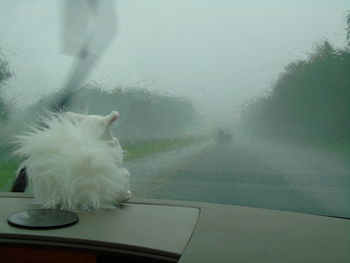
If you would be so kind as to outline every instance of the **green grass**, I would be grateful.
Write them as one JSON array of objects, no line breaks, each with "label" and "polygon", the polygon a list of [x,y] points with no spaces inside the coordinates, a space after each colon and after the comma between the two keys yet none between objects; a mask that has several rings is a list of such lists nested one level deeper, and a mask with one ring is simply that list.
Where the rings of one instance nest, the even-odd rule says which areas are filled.
[{"label": "green grass", "polygon": [[332,152],[340,153],[345,155],[349,155],[350,157],[350,142],[345,143],[329,144],[323,145],[323,148]]},{"label": "green grass", "polygon": [[330,143],[332,142],[327,143],[323,142],[311,142],[307,143],[301,143],[300,146],[305,146],[316,149],[317,150],[325,151],[334,153],[339,154],[345,157],[346,156],[350,157],[350,142],[336,142]]},{"label": "green grass", "polygon": [[5,191],[9,191],[11,186],[11,184],[14,179],[15,173],[18,168],[19,162],[14,160],[6,160],[0,162],[0,192]]},{"label": "green grass", "polygon": [[[159,153],[169,151],[202,142],[206,137],[191,137],[171,139],[155,140],[131,141],[123,143],[123,148],[126,152],[125,157],[125,161],[136,160],[147,156],[154,153]],[[14,179],[15,173],[19,165],[19,161],[15,160],[8,159],[9,154],[3,153],[0,157],[0,192],[5,191],[9,191],[12,183]]]},{"label": "green grass", "polygon": [[125,151],[125,161],[136,160],[147,156],[154,153],[159,153],[173,150],[202,142],[206,137],[203,136],[199,137],[190,137],[170,139],[154,140],[149,140],[139,141],[134,142],[132,141],[123,143],[123,148]]}]

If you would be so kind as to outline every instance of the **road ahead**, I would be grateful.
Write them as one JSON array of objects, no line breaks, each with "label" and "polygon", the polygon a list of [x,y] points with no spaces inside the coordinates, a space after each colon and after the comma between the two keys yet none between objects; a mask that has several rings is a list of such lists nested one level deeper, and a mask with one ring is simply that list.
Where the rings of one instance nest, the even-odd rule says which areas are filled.
[{"label": "road ahead", "polygon": [[350,217],[350,166],[347,158],[334,154],[298,146],[246,141],[235,141],[230,144],[220,145],[213,142],[172,153],[163,154],[135,163],[127,165],[131,173],[131,186],[135,196],[140,197],[189,200],[230,204],[302,212],[316,214],[323,214]]}]

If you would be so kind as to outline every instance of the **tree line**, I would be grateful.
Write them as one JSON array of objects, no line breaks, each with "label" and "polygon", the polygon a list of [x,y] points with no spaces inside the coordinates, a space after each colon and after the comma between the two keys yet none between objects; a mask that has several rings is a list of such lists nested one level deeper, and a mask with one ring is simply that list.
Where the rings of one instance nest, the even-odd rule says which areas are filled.
[{"label": "tree line", "polygon": [[287,65],[283,72],[278,76],[277,80],[273,83],[271,91],[265,96],[256,99],[244,107],[242,114],[242,119],[246,128],[254,133],[265,137],[274,138],[278,138],[282,140],[291,140],[338,143],[350,142],[350,14],[347,17],[347,38],[349,46],[339,49],[334,48],[328,41],[324,41],[318,44],[310,56],[306,59],[295,61]]},{"label": "tree line", "polygon": [[[70,98],[69,103],[65,106],[65,110],[70,111],[89,114],[105,115],[116,109],[121,114],[119,119],[113,127],[118,137],[124,140],[132,140],[155,139],[181,137],[199,121],[199,115],[196,109],[190,100],[184,97],[168,96],[137,87],[121,87],[117,86],[113,88],[104,86],[96,82],[93,82],[83,87]],[[23,114],[38,116],[43,114],[55,101],[59,92],[57,92],[41,98],[38,102],[23,110]]]},{"label": "tree line", "polygon": [[[181,136],[186,130],[190,126],[196,123],[198,119],[198,114],[194,106],[190,100],[184,97],[168,96],[156,93],[149,90],[132,87],[125,88],[117,87],[113,88],[103,87],[98,83],[94,82],[82,87],[73,97],[71,103],[68,104],[66,110],[90,114],[105,115],[114,110],[118,110],[121,116],[116,127],[118,136],[128,138],[161,138]],[[11,108],[9,102],[5,100],[4,89],[6,81],[12,77],[13,73],[10,69],[9,63],[2,54],[0,48],[0,126],[5,127],[8,120],[12,118],[14,122],[33,120],[37,119],[49,108],[48,106],[57,99],[59,92],[53,93],[47,96],[42,97],[38,102],[24,109]],[[20,126],[11,124],[15,127]]]},{"label": "tree line", "polygon": [[184,97],[168,96],[147,90],[134,87],[123,88],[117,87],[110,89],[101,86],[97,83],[93,83],[82,88],[72,100],[69,110],[80,112],[86,112],[90,114],[97,114],[102,115],[110,112],[116,109],[120,114],[120,118],[116,125],[116,130],[119,137],[140,139],[147,138],[161,138],[179,136],[190,126],[194,124],[197,120],[198,115],[194,106],[190,100]]},{"label": "tree line", "polygon": [[[9,105],[4,98],[3,93],[4,93],[3,89],[5,85],[6,80],[7,80],[12,77],[12,73],[10,69],[8,61],[5,58],[1,57],[0,58],[0,122],[4,121],[8,119],[8,117],[10,109]],[[0,50],[0,55],[1,53],[1,48]]]}]

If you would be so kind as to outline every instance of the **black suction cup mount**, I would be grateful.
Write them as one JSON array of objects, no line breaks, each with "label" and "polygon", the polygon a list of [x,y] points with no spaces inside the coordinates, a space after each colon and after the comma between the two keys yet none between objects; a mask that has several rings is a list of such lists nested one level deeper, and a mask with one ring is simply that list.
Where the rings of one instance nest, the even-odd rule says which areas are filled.
[{"label": "black suction cup mount", "polygon": [[7,220],[9,224],[19,228],[34,229],[52,229],[65,227],[73,225],[79,221],[78,215],[72,212],[66,210],[52,209],[32,209],[30,210],[26,210],[10,215]]}]

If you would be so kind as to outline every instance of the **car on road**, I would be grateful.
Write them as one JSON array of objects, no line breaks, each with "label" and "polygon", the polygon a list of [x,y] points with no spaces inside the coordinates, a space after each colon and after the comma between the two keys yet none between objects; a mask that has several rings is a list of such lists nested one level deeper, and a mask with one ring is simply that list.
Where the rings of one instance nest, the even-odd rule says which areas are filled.
[{"label": "car on road", "polygon": [[232,132],[229,131],[224,129],[219,129],[221,130],[218,130],[216,135],[216,139],[219,144],[223,144],[230,143],[232,142],[233,136]]}]

